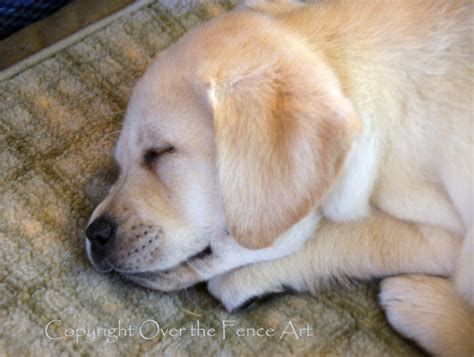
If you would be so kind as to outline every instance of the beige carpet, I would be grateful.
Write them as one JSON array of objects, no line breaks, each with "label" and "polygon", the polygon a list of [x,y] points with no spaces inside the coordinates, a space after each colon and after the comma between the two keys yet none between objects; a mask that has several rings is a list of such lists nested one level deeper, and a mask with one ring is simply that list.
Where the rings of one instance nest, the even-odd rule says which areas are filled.
[{"label": "beige carpet", "polygon": [[[92,210],[105,194],[115,175],[112,151],[132,86],[155,54],[173,42],[190,27],[233,6],[230,1],[197,4],[189,1],[164,1],[147,5],[114,20],[102,28],[35,63],[30,61],[27,68],[16,68],[17,73],[0,84],[0,355],[18,356],[29,355],[170,355],[304,355],[399,356],[420,354],[419,350],[395,334],[387,324],[376,302],[376,284],[322,291],[317,297],[301,294],[276,297],[235,315],[229,315],[200,286],[175,294],[164,294],[139,288],[115,276],[100,275],[92,269],[84,254],[84,227]],[[125,327],[134,328],[137,335],[139,326],[146,320],[155,320],[164,328],[185,328],[180,336],[160,336],[147,340],[138,336],[124,336],[123,330],[118,338],[90,337],[48,339],[44,328],[53,320],[48,331],[51,337],[62,337],[66,334],[81,333],[80,327],[104,335],[100,328]],[[241,337],[234,334],[236,327],[249,328],[275,328],[277,337],[252,337],[250,332]],[[280,335],[290,321],[296,329],[312,326],[312,336],[296,338],[293,334]],[[190,328],[198,319],[202,328],[216,328],[216,337],[191,336]],[[235,320],[235,328],[229,330],[224,341],[221,328],[223,320]],[[143,332],[152,335],[152,323],[148,322]]]}]

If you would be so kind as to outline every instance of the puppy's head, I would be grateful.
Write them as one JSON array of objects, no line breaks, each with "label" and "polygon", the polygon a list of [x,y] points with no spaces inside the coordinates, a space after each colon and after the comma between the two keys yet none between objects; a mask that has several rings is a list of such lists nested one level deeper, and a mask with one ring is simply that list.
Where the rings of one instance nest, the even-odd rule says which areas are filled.
[{"label": "puppy's head", "polygon": [[319,204],[339,173],[356,134],[360,128],[350,103],[343,95],[335,75],[320,56],[299,39],[273,20],[257,14],[232,13],[222,16],[188,33],[154,62],[134,90],[116,151],[116,159],[122,172],[110,193],[94,212],[87,233],[87,248],[91,259],[98,268],[132,273],[168,269],[194,256],[225,235],[230,234],[243,246],[254,248],[266,247],[305,216],[311,208]]}]

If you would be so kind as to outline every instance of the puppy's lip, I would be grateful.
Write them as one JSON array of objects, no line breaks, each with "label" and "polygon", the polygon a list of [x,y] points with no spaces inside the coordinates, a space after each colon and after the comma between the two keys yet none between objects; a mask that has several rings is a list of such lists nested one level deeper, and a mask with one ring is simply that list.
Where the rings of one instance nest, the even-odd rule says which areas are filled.
[{"label": "puppy's lip", "polygon": [[192,255],[180,262],[172,266],[165,269],[159,270],[152,270],[136,271],[122,270],[114,268],[112,269],[115,271],[126,277],[133,277],[146,276],[150,274],[157,273],[165,273],[168,271],[174,270],[180,266],[188,263],[195,260],[202,259],[208,256],[213,254],[211,246],[207,245],[204,249]]},{"label": "puppy's lip", "polygon": [[86,250],[86,254],[89,260],[89,261],[96,270],[101,273],[107,273],[112,271],[113,269],[112,265],[110,263],[107,258],[98,259],[98,258],[91,248],[91,243],[86,237],[85,242]]},{"label": "puppy's lip", "polygon": [[114,270],[113,266],[109,263],[107,259],[104,260],[98,263],[92,259],[90,260],[93,266],[98,272],[103,273],[107,273],[112,271],[113,270]]}]

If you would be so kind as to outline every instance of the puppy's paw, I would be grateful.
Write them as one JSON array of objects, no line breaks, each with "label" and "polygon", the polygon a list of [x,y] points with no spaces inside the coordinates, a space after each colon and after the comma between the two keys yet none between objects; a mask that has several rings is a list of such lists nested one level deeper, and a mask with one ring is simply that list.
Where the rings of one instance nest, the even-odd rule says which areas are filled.
[{"label": "puppy's paw", "polygon": [[474,342],[472,338],[474,334],[474,318],[472,309],[456,294],[453,284],[447,279],[420,275],[409,275],[384,279],[381,284],[380,302],[386,313],[390,324],[399,332],[405,336],[414,340],[427,350],[435,355],[464,356],[471,356],[474,352]]},{"label": "puppy's paw", "polygon": [[271,282],[259,279],[247,266],[215,277],[208,281],[208,291],[223,304],[227,311],[232,312],[236,312],[252,305],[256,300],[260,300],[284,291],[286,289],[278,285],[273,287]]}]

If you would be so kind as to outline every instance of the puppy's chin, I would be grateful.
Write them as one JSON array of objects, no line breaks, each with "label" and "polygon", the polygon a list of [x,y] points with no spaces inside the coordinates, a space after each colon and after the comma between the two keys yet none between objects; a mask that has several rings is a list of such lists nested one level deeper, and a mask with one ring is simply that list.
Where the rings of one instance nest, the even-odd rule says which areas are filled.
[{"label": "puppy's chin", "polygon": [[153,280],[153,275],[156,274],[165,275],[169,272],[174,270],[182,266],[195,261],[207,258],[213,254],[212,247],[209,245],[203,249],[181,261],[177,263],[162,269],[139,270],[137,271],[126,271],[110,267],[114,270],[119,273],[127,279],[132,280],[140,279],[140,280],[149,278]]},{"label": "puppy's chin", "polygon": [[193,267],[193,263],[194,263],[208,259],[212,259],[213,252],[210,246],[206,247],[206,248],[191,256],[177,265],[169,269],[146,272],[122,272],[121,275],[126,279],[146,288],[163,291],[174,291],[187,288],[201,281],[202,280]]}]

